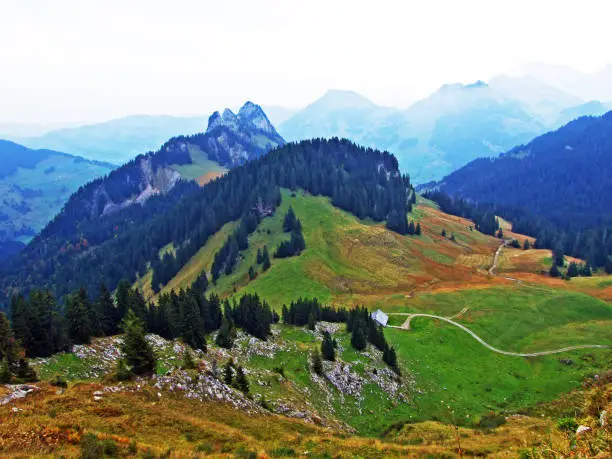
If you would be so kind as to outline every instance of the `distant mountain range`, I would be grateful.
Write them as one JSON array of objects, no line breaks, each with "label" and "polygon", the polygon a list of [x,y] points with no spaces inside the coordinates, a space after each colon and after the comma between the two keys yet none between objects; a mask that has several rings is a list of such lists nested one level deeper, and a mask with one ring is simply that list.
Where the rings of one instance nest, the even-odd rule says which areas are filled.
[{"label": "distant mountain range", "polygon": [[111,164],[87,160],[83,158],[49,150],[32,150],[10,141],[0,140],[0,242],[4,242],[4,247],[17,248],[16,243],[8,244],[9,241],[26,242],[38,232],[61,208],[70,195],[87,182],[108,173],[114,168]]},{"label": "distant mountain range", "polygon": [[179,135],[194,134],[203,130],[206,124],[206,117],[182,117],[164,116],[134,115],[101,123],[53,130],[37,137],[13,137],[13,139],[30,148],[47,148],[65,152],[94,160],[101,160],[118,165],[122,164],[147,151],[157,150],[164,141],[171,137]]},{"label": "distant mountain range", "polygon": [[612,101],[612,63],[594,72],[582,72],[568,66],[539,63],[530,63],[516,70],[514,74],[530,77],[550,86],[558,88],[567,93],[572,94],[586,101],[595,100],[600,100],[608,102]]},{"label": "distant mountain range", "polygon": [[516,77],[500,76],[492,79],[489,84],[479,81],[469,85],[455,84],[445,85],[430,96],[417,102],[405,110],[379,106],[355,92],[332,90],[279,125],[279,131],[288,141],[316,137],[346,137],[360,144],[389,151],[397,156],[402,170],[410,174],[416,184],[439,179],[473,159],[482,156],[494,156],[549,130],[561,126],[574,116],[602,114],[609,107],[597,101],[586,103],[580,98],[531,77]]}]

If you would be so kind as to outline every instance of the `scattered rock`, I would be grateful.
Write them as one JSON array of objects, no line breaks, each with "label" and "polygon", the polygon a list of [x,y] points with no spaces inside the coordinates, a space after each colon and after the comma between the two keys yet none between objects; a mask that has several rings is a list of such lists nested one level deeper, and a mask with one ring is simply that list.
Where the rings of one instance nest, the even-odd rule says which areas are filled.
[{"label": "scattered rock", "polygon": [[591,427],[581,425],[577,428],[576,433],[576,435],[581,435],[591,431],[592,430]]},{"label": "scattered rock", "polygon": [[0,399],[0,405],[4,405],[12,402],[19,399],[24,398],[29,394],[36,391],[40,390],[37,386],[24,384],[20,384],[16,385],[5,385],[11,392],[7,395],[1,398]]}]

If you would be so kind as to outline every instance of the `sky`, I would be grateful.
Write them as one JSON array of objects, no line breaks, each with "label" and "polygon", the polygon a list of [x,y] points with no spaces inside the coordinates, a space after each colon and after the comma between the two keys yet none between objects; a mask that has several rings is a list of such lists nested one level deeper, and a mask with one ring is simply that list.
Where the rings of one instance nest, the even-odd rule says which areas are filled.
[{"label": "sky", "polygon": [[445,83],[485,80],[533,61],[566,65],[585,72],[595,71],[612,61],[612,47],[608,46],[612,2],[591,0],[572,1],[524,0],[400,0],[396,1],[284,0],[145,0],[1,0],[0,5],[0,122],[29,123],[92,122],[133,114],[203,115],[214,109],[239,106],[247,99],[263,105],[305,106],[329,89],[351,89],[382,105],[404,106],[432,92]]}]

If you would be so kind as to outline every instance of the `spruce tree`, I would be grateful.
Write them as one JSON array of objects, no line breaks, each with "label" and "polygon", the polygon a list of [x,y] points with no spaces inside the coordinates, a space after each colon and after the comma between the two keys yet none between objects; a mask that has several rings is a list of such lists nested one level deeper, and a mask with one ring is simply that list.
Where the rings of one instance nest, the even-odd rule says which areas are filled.
[{"label": "spruce tree", "polygon": [[284,232],[289,232],[294,230],[296,223],[296,216],[292,207],[290,206],[286,214],[284,219],[283,228]]},{"label": "spruce tree", "polygon": [[446,230],[443,228],[441,232],[441,236],[444,237],[446,237]]},{"label": "spruce tree", "polygon": [[552,277],[559,277],[561,274],[558,268],[556,263],[553,262],[553,263],[549,271],[549,275]]},{"label": "spruce tree", "polygon": [[261,250],[261,248],[258,248],[257,251],[256,260],[257,264],[261,264],[263,261],[263,256]]},{"label": "spruce tree", "polygon": [[383,361],[399,375],[400,374],[400,370],[397,362],[397,358],[395,349],[391,346],[385,345],[385,348],[383,352]]},{"label": "spruce tree", "polygon": [[11,382],[12,376],[11,370],[9,364],[8,358],[4,357],[1,361],[0,366],[0,384],[7,384]]},{"label": "spruce tree", "polygon": [[66,303],[65,316],[68,329],[68,335],[74,344],[85,344],[89,343],[92,335],[92,328],[90,310],[91,306],[87,297],[87,294],[83,287],[77,292],[69,295]]},{"label": "spruce tree", "polygon": [[256,274],[255,270],[253,266],[252,265],[249,269],[248,276],[249,276],[249,280],[254,280],[256,276]]},{"label": "spruce tree", "polygon": [[234,364],[233,359],[230,358],[224,367],[224,381],[226,385],[231,386],[233,382],[233,378]]},{"label": "spruce tree", "polygon": [[367,343],[365,334],[361,326],[357,326],[353,328],[351,339],[351,343],[354,348],[359,351],[362,351],[366,349]]},{"label": "spruce tree", "polygon": [[16,369],[21,351],[11,329],[8,319],[4,313],[0,312],[0,360],[2,361],[4,378],[10,380],[10,374],[16,370]]},{"label": "spruce tree", "polygon": [[553,262],[556,266],[560,267],[564,266],[565,261],[563,248],[561,244],[557,244],[557,245],[553,250]]},{"label": "spruce tree", "polygon": [[236,377],[234,383],[236,388],[245,394],[249,394],[249,384],[243,369],[242,366],[238,366],[236,373]]},{"label": "spruce tree", "polygon": [[120,324],[127,312],[131,307],[131,291],[130,284],[127,280],[123,280],[119,282],[117,287],[115,299],[116,299],[116,304],[115,315],[116,313],[115,322],[116,324]]},{"label": "spruce tree", "polygon": [[100,284],[99,296],[96,305],[100,319],[101,331],[106,337],[117,333],[118,329],[118,325],[115,305],[111,294],[105,284]]},{"label": "spruce tree", "polygon": [[267,271],[270,267],[271,265],[269,254],[267,247],[268,246],[264,246],[262,257],[262,267],[263,271]]},{"label": "spruce tree", "polygon": [[232,349],[237,333],[232,318],[224,316],[222,320],[222,324],[216,337],[215,343],[219,346],[228,349]]},{"label": "spruce tree", "polygon": [[319,352],[318,350],[314,352],[313,359],[313,370],[317,375],[322,376],[323,374],[323,363]]},{"label": "spruce tree", "polygon": [[421,235],[422,231],[420,223],[417,223],[415,230],[415,234],[419,236]]},{"label": "spruce tree", "polygon": [[155,357],[152,349],[145,336],[145,331],[144,322],[130,309],[127,313],[121,325],[125,333],[122,341],[121,349],[127,364],[136,375],[151,372],[155,369],[156,363]]},{"label": "spruce tree", "polygon": [[575,262],[571,262],[568,267],[567,273],[567,277],[569,278],[578,276],[579,274],[578,266]]},{"label": "spruce tree", "polygon": [[321,346],[321,354],[324,359],[331,361],[335,361],[335,354],[334,343],[329,332],[325,331],[323,335],[323,340]]},{"label": "spruce tree", "polygon": [[531,247],[530,243],[528,239],[525,239],[523,245],[523,249],[525,250],[529,250]]},{"label": "spruce tree", "polygon": [[308,325],[307,325],[309,330],[314,331],[316,327],[316,319],[313,313],[311,312],[310,311],[308,318]]}]

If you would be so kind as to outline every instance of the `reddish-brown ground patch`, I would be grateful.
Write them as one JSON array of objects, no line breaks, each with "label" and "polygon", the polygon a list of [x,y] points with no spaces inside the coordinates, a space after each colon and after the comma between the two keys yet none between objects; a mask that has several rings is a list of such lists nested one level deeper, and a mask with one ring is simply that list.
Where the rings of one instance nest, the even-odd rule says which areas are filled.
[{"label": "reddish-brown ground patch", "polygon": [[203,186],[212,181],[222,176],[226,173],[222,171],[218,171],[216,172],[209,172],[204,174],[197,179],[198,185]]}]

